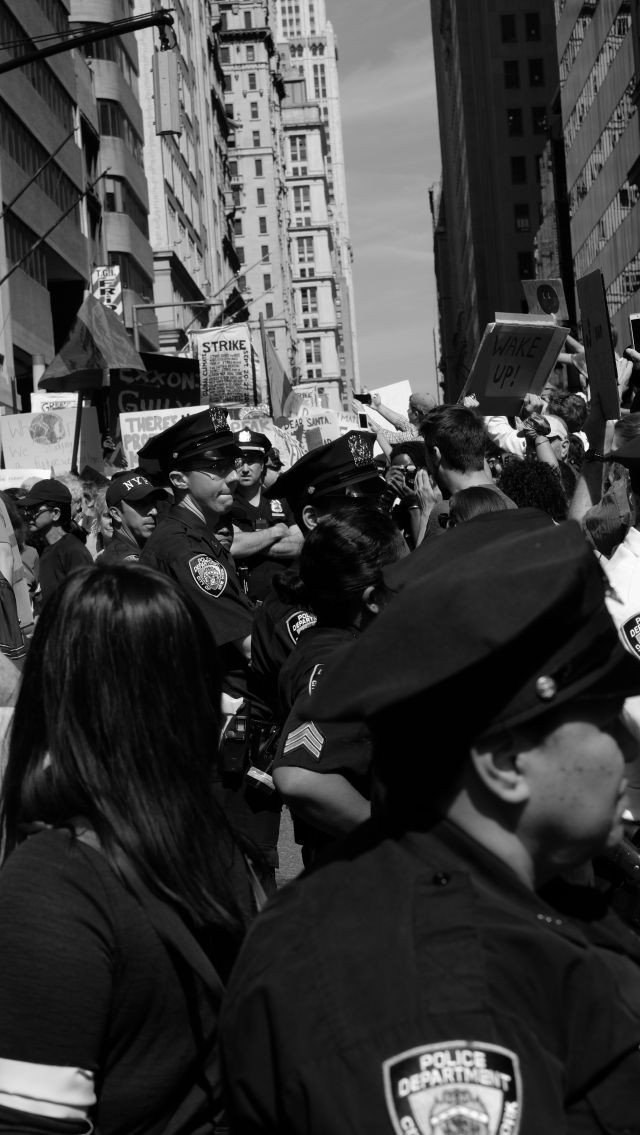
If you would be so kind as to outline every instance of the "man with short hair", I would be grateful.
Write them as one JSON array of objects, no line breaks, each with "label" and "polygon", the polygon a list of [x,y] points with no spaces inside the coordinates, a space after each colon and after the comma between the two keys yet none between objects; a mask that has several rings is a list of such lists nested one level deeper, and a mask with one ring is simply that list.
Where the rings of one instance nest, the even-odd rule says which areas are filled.
[{"label": "man with short hair", "polygon": [[255,925],[233,970],[221,1024],[221,1042],[231,1130],[246,1135],[351,1135],[354,1131],[424,1135],[447,1131],[482,1131],[484,1135],[639,1133],[640,1015],[638,938],[610,911],[602,891],[560,878],[571,870],[586,884],[590,857],[615,851],[623,836],[627,763],[638,751],[624,719],[624,698],[640,688],[640,663],[625,653],[605,606],[605,590],[599,568],[576,524],[550,525],[547,517],[523,530],[519,514],[503,512],[505,531],[488,542],[483,535],[484,515],[454,529],[434,551],[433,567],[420,551],[402,561],[421,565],[380,615],[325,673],[309,702],[322,746],[322,720],[367,721],[373,738],[379,814],[352,834],[324,865],[279,894]]},{"label": "man with short hair", "polygon": [[39,560],[39,581],[43,603],[46,603],[66,576],[77,567],[90,565],[94,562],[89,552],[79,537],[72,533],[72,494],[65,484],[55,479],[44,479],[36,482],[19,503],[25,514],[31,535],[38,537],[43,545]]},{"label": "man with short hair", "polygon": [[101,564],[121,562],[139,562],[141,552],[157,525],[158,501],[168,498],[167,490],[154,486],[139,468],[112,478],[106,492],[105,501],[112,519],[114,535],[112,540],[100,557]]}]

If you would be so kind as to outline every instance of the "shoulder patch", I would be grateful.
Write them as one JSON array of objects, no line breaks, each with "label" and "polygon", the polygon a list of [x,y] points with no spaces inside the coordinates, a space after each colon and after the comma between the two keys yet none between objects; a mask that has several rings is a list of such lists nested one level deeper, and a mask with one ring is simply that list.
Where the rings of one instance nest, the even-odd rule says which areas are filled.
[{"label": "shoulder patch", "polygon": [[189,567],[194,580],[199,589],[215,598],[219,597],[224,592],[227,582],[227,572],[223,565],[209,556],[200,554],[190,558]]},{"label": "shoulder patch", "polygon": [[451,1131],[463,1135],[518,1135],[521,1123],[522,1091],[519,1061],[515,1052],[487,1043],[464,1040],[453,1040],[413,1048],[384,1061],[382,1067],[386,1102],[394,1131],[399,1135],[447,1135]]},{"label": "shoulder patch", "polygon": [[624,622],[619,628],[619,634],[622,642],[626,649],[635,656],[640,657],[640,612]]},{"label": "shoulder patch", "polygon": [[291,732],[288,736],[284,746],[283,753],[286,754],[298,748],[303,748],[307,750],[315,760],[319,761],[324,744],[325,738],[319,729],[311,722],[306,722]]},{"label": "shoulder patch", "polygon": [[315,625],[317,621],[316,616],[309,612],[300,610],[289,616],[286,620],[286,625],[289,636],[295,646],[302,632]]},{"label": "shoulder patch", "polygon": [[316,688],[319,679],[323,671],[323,664],[316,664],[310,676],[308,689],[308,693],[312,694]]},{"label": "shoulder patch", "polygon": [[270,501],[271,516],[279,519],[283,518],[285,514],[283,506],[281,500],[275,498]]}]

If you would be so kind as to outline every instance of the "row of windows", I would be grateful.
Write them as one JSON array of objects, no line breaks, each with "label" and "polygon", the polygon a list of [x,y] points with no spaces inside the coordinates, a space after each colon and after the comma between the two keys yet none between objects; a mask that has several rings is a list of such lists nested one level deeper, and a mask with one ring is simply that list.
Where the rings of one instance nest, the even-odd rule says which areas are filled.
[{"label": "row of windows", "polygon": [[575,274],[577,279],[585,274],[592,262],[608,242],[634,206],[640,199],[640,192],[635,185],[627,180],[618,192],[588,236],[575,257]]},{"label": "row of windows", "polygon": [[[64,88],[44,62],[32,62],[21,67],[20,72],[30,83],[47,104],[52,112],[68,131],[72,129],[74,104]],[[3,5],[0,9],[0,42],[21,41],[6,48],[8,54],[14,58],[18,58],[33,50],[34,46],[26,36],[21,26],[10,14]]]},{"label": "row of windows", "polygon": [[60,34],[68,33],[69,29],[69,15],[61,0],[37,0],[39,6],[45,16]]},{"label": "row of windows", "polygon": [[149,235],[148,216],[147,211],[126,182],[118,178],[107,178],[105,182],[105,212],[125,213],[148,240]]},{"label": "row of windows", "polygon": [[[524,127],[523,112],[522,108],[516,107],[507,109],[507,131],[509,136],[514,137],[519,137],[524,135]],[[546,133],[547,127],[546,107],[542,106],[536,106],[531,108],[531,128],[533,134],[542,134]]]},{"label": "row of windows", "polygon": [[141,165],[143,164],[143,143],[118,101],[98,99],[97,103],[100,133],[103,135],[117,137],[124,141],[127,148],[137,162]]},{"label": "row of windows", "polygon": [[[248,72],[247,77],[248,85],[247,89],[250,91],[258,91],[258,85],[257,74],[254,72]],[[223,83],[223,89],[230,91],[233,89],[233,78],[231,74],[225,72]],[[242,90],[245,88],[241,87],[238,89]]]},{"label": "row of windows", "polygon": [[327,97],[326,73],[324,64],[313,64],[313,73],[314,97],[316,100]]},{"label": "row of windows", "polygon": [[[258,216],[258,233],[266,235],[268,231],[267,224],[267,220],[266,216]],[[238,236],[243,236],[243,222],[242,218],[235,218],[233,224],[234,234]]]},{"label": "row of windows", "polygon": [[565,147],[568,151],[572,145],[616,57],[631,27],[631,17],[628,13],[616,17],[611,27],[606,40],[597,57],[565,127]]},{"label": "row of windows", "polygon": [[560,62],[559,67],[561,86],[564,86],[569,73],[581,48],[587,30],[591,22],[591,17],[588,15],[578,17],[572,29],[570,37]]},{"label": "row of windows", "polygon": [[[261,148],[261,132],[256,130],[257,131],[252,131],[252,148]],[[228,147],[232,149],[236,146],[235,134],[230,134],[228,140]],[[263,176],[261,174],[256,176]]]},{"label": "row of windows", "polygon": [[[17,264],[37,240],[38,236],[10,211],[4,217],[4,225],[7,259],[10,265]],[[41,244],[24,262],[20,267],[24,272],[44,287],[47,287],[47,279],[46,260],[44,248]]]},{"label": "row of windows", "polygon": [[128,253],[120,252],[108,252],[108,261],[111,266],[120,266],[120,274],[122,286],[135,292],[143,299],[151,299],[153,294],[153,285],[151,280]]},{"label": "row of windows", "polygon": [[[23,124],[4,102],[0,101],[0,145],[27,174],[33,175],[49,156],[48,152],[26,128]],[[79,194],[73,183],[54,162],[50,162],[36,179],[35,184],[64,212],[77,202]],[[72,214],[74,221],[78,221],[77,207]]]},{"label": "row of windows", "polygon": [[[520,86],[520,60],[504,60],[503,67],[504,85],[506,89],[518,89]],[[544,63],[542,58],[527,59],[529,87],[539,87],[544,85]]]},{"label": "row of windows", "polygon": [[[536,12],[524,13],[524,39],[528,42],[537,42],[541,40],[541,23],[539,14]],[[516,14],[505,14],[500,17],[501,33],[501,39],[503,43],[516,43],[518,39]]]},{"label": "row of windows", "polygon": [[138,77],[137,72],[123,46],[119,36],[112,39],[98,40],[84,45],[81,49],[85,57],[94,59],[107,61],[116,63],[121,71],[128,85],[136,95],[138,90],[137,81]]},{"label": "row of windows", "polygon": [[623,134],[635,109],[632,99],[635,82],[632,80],[625,91],[571,190],[569,194],[569,206],[570,216],[573,217],[581,202],[586,196],[591,186],[598,176],[607,160]]},{"label": "row of windows", "polygon": [[[221,64],[231,64],[231,50],[229,46],[222,46],[220,49],[220,60]],[[255,49],[254,45],[246,45],[245,60],[248,63],[255,63]],[[236,55],[241,55],[241,47],[239,44],[236,49]]]},{"label": "row of windows", "polygon": [[[252,28],[252,15],[251,11],[245,11],[243,14],[243,25],[246,30]],[[228,15],[225,11],[220,14],[220,28],[222,32],[229,30],[228,23]]]},{"label": "row of windows", "polygon": [[[241,121],[236,115],[234,105],[230,103],[225,103],[225,113],[228,119],[237,127],[241,127]],[[250,102],[250,117],[253,121],[259,119],[259,104],[256,102]]]},{"label": "row of windows", "polygon": [[607,298],[610,314],[614,314],[633,295],[640,289],[640,251],[629,262],[625,268],[606,290]]},{"label": "row of windows", "polygon": [[[289,49],[291,58],[302,58],[304,54],[305,49],[303,44],[291,44]],[[325,52],[325,46],[321,43],[315,43],[311,45],[311,53],[315,56],[323,56]]]}]

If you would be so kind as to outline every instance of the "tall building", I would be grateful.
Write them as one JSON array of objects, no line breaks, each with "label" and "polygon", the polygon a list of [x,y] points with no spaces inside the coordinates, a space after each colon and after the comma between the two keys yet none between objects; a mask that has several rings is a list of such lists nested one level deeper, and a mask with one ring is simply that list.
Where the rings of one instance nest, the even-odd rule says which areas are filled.
[{"label": "tall building", "polygon": [[[32,359],[35,354],[49,362],[65,338],[72,320],[82,300],[90,268],[91,217],[88,206],[76,202],[86,186],[87,158],[82,146],[93,128],[78,101],[76,66],[87,84],[86,67],[69,53],[22,66],[0,77],[0,159],[3,205],[0,276],[21,262],[1,290],[2,324],[0,336],[0,402],[11,405],[13,399],[7,378],[14,378],[18,409],[27,409],[32,383]],[[69,3],[65,0],[49,0],[45,3],[21,0],[0,0],[0,42],[13,45],[5,49],[7,55],[18,56],[36,48],[34,37],[63,33],[69,30]],[[42,243],[28,256],[31,247],[43,236]]]},{"label": "tall building", "polygon": [[[323,332],[334,334],[337,363],[335,367],[331,352],[324,346],[326,352],[321,361],[324,379],[340,383],[343,402],[348,405],[350,392],[360,388],[353,289],[352,252],[349,228],[337,61],[337,46],[333,28],[327,17],[325,0],[310,0],[306,3],[277,0],[278,39],[288,46],[290,66],[305,80],[307,103],[319,105],[325,130],[326,210],[330,225],[335,293],[333,303],[336,317],[330,322],[324,285]],[[297,198],[314,195],[319,203],[319,183],[299,172],[291,182],[289,195],[292,215],[296,215]],[[305,325],[300,305],[298,311],[299,348],[298,353],[298,377],[304,381],[308,371],[319,369],[317,364],[308,362],[309,350],[305,344],[310,328]],[[316,225],[313,219],[306,234],[315,241]],[[303,166],[289,152],[290,168]],[[323,247],[320,239],[319,252],[323,260]],[[326,224],[321,219],[320,232]]]},{"label": "tall building", "polygon": [[558,81],[553,0],[495,0],[490,4],[470,4],[465,0],[432,0],[431,7],[442,166],[442,195],[437,215],[438,261],[438,289],[448,297],[440,303],[441,367],[446,398],[454,401],[463,386],[485,325],[500,311],[521,311],[525,305],[520,280],[535,277],[534,238],[539,225],[540,195],[537,160],[547,140],[548,112]]},{"label": "tall building", "polygon": [[555,0],[561,93],[562,128],[564,141],[571,245],[575,280],[598,267],[603,273],[610,314],[624,340],[628,340],[627,314],[640,310],[640,178],[640,127],[637,110],[637,87],[640,7],[637,0],[593,0],[579,4]]},{"label": "tall building", "polygon": [[232,221],[235,250],[240,263],[239,289],[245,299],[250,323],[255,331],[260,316],[282,362],[290,370],[296,359],[296,331],[289,250],[282,107],[285,90],[274,35],[274,0],[243,0],[220,3],[220,60],[225,77],[224,107],[230,127],[228,146],[228,168],[232,193]]}]

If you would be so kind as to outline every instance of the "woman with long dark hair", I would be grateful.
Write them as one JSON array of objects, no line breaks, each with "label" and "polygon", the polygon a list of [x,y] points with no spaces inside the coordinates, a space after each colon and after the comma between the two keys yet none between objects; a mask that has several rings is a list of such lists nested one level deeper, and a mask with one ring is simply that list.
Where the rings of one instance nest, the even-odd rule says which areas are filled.
[{"label": "woman with long dark hair", "polygon": [[104,1135],[213,1133],[221,1113],[217,1074],[216,1039],[219,998],[240,941],[250,903],[244,861],[213,800],[211,782],[220,724],[220,681],[215,647],[203,619],[173,582],[143,566],[82,568],[66,579],[42,611],[28,656],[13,725],[0,814],[4,851],[0,889],[0,1130],[80,1133],[96,1128]]}]

